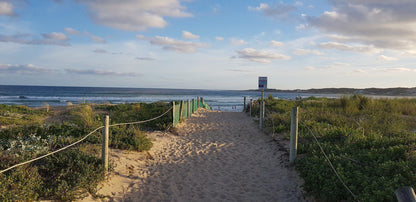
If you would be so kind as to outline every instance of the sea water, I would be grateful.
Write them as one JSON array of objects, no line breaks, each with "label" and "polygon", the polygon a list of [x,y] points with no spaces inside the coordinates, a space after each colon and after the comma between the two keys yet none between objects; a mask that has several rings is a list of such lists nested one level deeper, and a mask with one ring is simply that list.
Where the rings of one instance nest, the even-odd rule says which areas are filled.
[{"label": "sea water", "polygon": [[[22,86],[0,85],[0,104],[17,105],[23,105],[31,107],[41,107],[47,103],[51,106],[63,106],[69,103],[75,104],[90,103],[95,103],[99,104],[108,103],[114,104],[142,102],[149,103],[158,101],[167,102],[183,100],[185,101],[195,99],[198,97],[203,97],[205,102],[210,105],[212,109],[224,111],[242,111],[244,102],[243,98],[247,97],[247,103],[251,99],[256,100],[261,96],[261,92],[249,91],[227,90],[210,90],[188,89],[173,89],[151,88],[123,88],[101,87],[69,87],[47,86]],[[299,96],[306,98],[311,96],[322,97],[339,97],[339,95],[307,94],[301,93],[270,93],[266,92],[265,97],[271,95],[276,98],[283,99],[294,99]]]}]

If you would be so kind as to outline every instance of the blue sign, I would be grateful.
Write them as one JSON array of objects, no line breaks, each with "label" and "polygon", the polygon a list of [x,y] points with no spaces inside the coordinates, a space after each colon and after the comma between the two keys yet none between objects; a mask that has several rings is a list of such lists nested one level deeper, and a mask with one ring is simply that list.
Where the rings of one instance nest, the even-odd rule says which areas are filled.
[{"label": "blue sign", "polygon": [[267,89],[267,77],[259,77],[259,82],[258,83],[259,89]]}]

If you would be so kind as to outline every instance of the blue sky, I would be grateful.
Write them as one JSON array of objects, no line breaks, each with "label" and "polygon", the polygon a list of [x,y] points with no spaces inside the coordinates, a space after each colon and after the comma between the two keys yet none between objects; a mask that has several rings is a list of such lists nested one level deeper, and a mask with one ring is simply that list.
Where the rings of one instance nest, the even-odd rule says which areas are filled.
[{"label": "blue sky", "polygon": [[252,89],[257,87],[258,76],[268,76],[268,88],[287,89],[301,89],[335,87],[365,88],[370,87],[414,87],[416,72],[416,0],[316,0],[280,1],[202,0],[122,0],[0,0],[0,84],[7,85],[101,86],[114,87],[171,88],[204,89]]}]

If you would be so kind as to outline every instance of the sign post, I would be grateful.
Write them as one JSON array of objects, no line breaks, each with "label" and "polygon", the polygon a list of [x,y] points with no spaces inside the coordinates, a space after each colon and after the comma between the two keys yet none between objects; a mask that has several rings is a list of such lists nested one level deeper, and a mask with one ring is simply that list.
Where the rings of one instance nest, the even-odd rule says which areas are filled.
[{"label": "sign post", "polygon": [[267,77],[259,77],[259,80],[258,85],[260,90],[261,88],[261,94],[260,111],[260,122],[259,120],[260,129],[264,128],[263,127],[265,112],[264,94],[264,89],[267,89]]}]

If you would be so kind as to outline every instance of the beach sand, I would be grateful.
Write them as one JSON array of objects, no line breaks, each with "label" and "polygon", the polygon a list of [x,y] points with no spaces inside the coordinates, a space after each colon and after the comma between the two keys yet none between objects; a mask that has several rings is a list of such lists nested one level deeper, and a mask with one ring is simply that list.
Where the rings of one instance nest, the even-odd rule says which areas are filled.
[{"label": "beach sand", "polygon": [[133,152],[111,149],[110,159],[116,164],[115,170],[108,181],[102,184],[98,193],[107,197],[99,199],[89,196],[82,201],[218,201],[311,201],[305,197],[301,186],[303,182],[293,167],[289,166],[287,148],[287,142],[275,141],[269,136],[259,131],[253,121],[245,113],[233,112],[220,112],[201,109],[183,123],[178,125],[178,134],[155,132],[148,134],[155,144],[149,152]]}]

